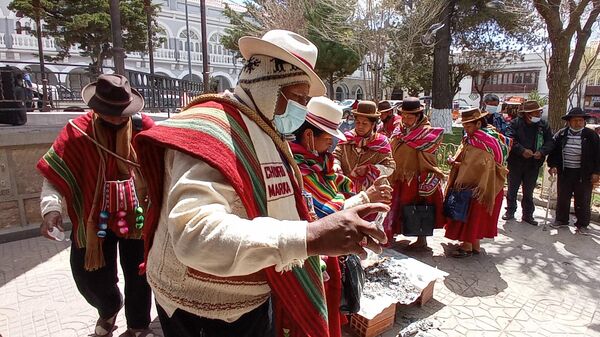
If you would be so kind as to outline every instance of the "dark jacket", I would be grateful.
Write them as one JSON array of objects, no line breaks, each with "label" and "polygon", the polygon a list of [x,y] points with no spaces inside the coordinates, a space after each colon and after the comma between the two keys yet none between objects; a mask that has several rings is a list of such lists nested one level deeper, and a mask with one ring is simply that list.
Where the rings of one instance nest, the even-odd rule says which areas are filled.
[{"label": "dark jacket", "polygon": [[[542,120],[537,123],[528,124],[521,116],[512,120],[505,135],[513,139],[513,144],[508,159],[508,167],[515,165],[521,166],[542,167],[546,156],[553,150],[554,144],[552,133],[547,122]],[[537,151],[542,153],[543,157],[538,160],[532,157],[527,159],[522,156],[523,152],[528,149],[535,153]],[[539,135],[543,140],[541,146],[536,149],[536,139]]]},{"label": "dark jacket", "polygon": [[[582,131],[582,145],[581,164],[582,176],[585,181],[589,181],[592,174],[600,174],[600,138],[596,132],[586,127]],[[567,133],[570,128],[566,127],[557,132],[554,136],[554,140],[556,145],[554,149],[548,158],[548,167],[557,167],[559,174],[564,170],[563,164],[563,150],[567,141]]]}]

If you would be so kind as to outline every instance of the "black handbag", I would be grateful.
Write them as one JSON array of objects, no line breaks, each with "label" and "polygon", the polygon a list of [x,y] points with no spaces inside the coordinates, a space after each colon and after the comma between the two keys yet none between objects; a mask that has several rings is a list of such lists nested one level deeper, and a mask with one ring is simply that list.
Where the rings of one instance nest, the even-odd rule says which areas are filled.
[{"label": "black handbag", "polygon": [[450,189],[447,194],[444,204],[444,212],[445,216],[453,220],[459,221],[465,223],[466,223],[468,218],[470,205],[472,197],[472,190],[468,189],[458,190],[454,189]]},{"label": "black handbag", "polygon": [[435,205],[427,204],[416,204],[412,205],[407,205],[402,208],[402,234],[405,236],[432,236],[435,225]]},{"label": "black handbag", "polygon": [[355,255],[347,255],[339,258],[341,270],[342,292],[340,310],[342,314],[350,314],[357,313],[360,309],[360,300],[365,280],[365,273],[360,263],[360,258]]}]

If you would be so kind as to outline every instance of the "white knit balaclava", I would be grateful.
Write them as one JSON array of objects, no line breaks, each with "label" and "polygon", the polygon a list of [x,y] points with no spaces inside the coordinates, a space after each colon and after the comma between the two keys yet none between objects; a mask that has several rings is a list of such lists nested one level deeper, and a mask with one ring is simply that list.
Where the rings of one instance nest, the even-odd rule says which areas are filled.
[{"label": "white knit balaclava", "polygon": [[280,94],[280,88],[287,86],[302,83],[310,84],[309,76],[303,71],[297,67],[284,61],[269,56],[261,55],[254,55],[247,60],[240,74],[238,86],[243,89],[246,93],[253,101],[258,111],[269,120],[273,120],[277,100]]}]

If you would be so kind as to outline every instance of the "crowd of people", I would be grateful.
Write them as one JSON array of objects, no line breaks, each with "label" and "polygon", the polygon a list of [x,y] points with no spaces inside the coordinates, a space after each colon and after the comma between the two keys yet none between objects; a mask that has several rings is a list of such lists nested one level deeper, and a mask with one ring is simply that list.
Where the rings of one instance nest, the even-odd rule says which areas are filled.
[{"label": "crowd of people", "polygon": [[[71,270],[80,293],[98,312],[94,336],[112,336],[117,315],[124,305],[128,329],[122,337],[152,337],[149,321],[152,291],[164,336],[321,336],[340,337],[345,318],[340,311],[342,292],[340,257],[352,254],[365,258],[368,250],[378,253],[399,234],[417,238],[407,249],[424,249],[435,228],[445,228],[445,237],[461,243],[450,255],[459,259],[480,254],[480,239],[496,237],[505,184],[508,180],[506,220],[514,219],[518,186],[523,186],[522,221],[534,225],[532,194],[539,171],[547,155],[551,174],[558,174],[557,228],[568,225],[570,200],[574,194],[578,231],[584,233],[589,226],[592,185],[598,182],[600,171],[600,144],[597,134],[585,128],[586,113],[573,108],[564,118],[568,125],[553,136],[547,124],[540,120],[541,107],[531,100],[522,105],[522,115],[505,126],[497,117],[498,99],[486,100],[485,109],[471,108],[460,112],[464,135],[458,151],[447,159],[452,168],[448,176],[439,168],[436,153],[443,140],[443,129],[432,126],[418,98],[408,96],[398,108],[387,102],[358,101],[350,116],[344,116],[342,108],[324,96],[327,89],[314,70],[318,49],[307,39],[290,31],[272,30],[261,38],[244,37],[239,40],[240,52],[246,61],[233,92],[198,96],[178,115],[157,124],[141,113],[145,100],[122,75],[103,75],[83,89],[82,96],[92,111],[69,122],[37,166],[44,178],[41,199],[43,236],[54,239],[56,230],[63,231],[63,208],[72,222]],[[125,278],[125,298],[117,287],[117,249]]]}]

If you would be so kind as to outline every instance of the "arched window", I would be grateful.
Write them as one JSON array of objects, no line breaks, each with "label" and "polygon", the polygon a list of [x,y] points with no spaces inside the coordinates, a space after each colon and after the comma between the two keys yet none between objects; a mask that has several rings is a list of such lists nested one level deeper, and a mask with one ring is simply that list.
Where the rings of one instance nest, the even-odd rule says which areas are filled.
[{"label": "arched window", "polygon": [[362,100],[363,98],[363,91],[361,87],[358,87],[356,90],[355,94],[355,98],[359,100]]},{"label": "arched window", "polygon": [[336,100],[340,101],[344,100],[344,91],[342,87],[338,86],[336,90],[335,97]]},{"label": "arched window", "polygon": [[187,40],[188,34],[189,33],[185,30],[179,34],[179,41],[180,41],[179,45],[181,50],[187,51],[188,49],[193,52],[200,52],[200,39],[198,35],[198,34],[193,31],[189,32],[190,45],[188,46]]}]

